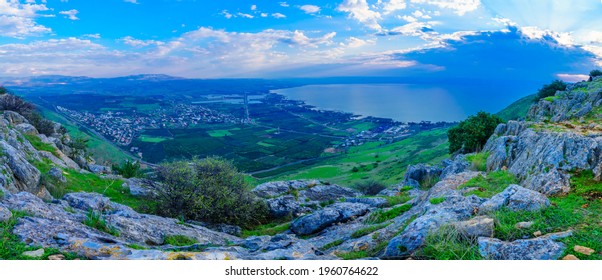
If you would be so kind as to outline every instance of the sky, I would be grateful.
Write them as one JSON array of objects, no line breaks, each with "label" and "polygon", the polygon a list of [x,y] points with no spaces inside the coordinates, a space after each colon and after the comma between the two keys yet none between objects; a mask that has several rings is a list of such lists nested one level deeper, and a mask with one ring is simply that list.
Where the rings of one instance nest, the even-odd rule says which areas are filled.
[{"label": "sky", "polygon": [[220,1],[180,0],[0,0],[0,76],[65,75],[99,77],[112,77],[137,74],[164,74],[192,78],[261,78],[367,76],[468,78],[483,77],[511,80],[546,80],[557,77],[571,82],[584,79],[589,70],[602,66],[602,1],[598,0],[504,0],[308,0],[302,1],[226,0]]}]

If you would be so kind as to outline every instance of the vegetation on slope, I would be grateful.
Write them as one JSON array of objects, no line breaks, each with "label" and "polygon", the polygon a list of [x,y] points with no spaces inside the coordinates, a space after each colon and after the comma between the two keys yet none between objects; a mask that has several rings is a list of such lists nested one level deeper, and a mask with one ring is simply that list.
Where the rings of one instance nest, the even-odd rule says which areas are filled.
[{"label": "vegetation on slope", "polygon": [[529,110],[536,100],[536,93],[522,98],[516,101],[496,114],[496,116],[500,117],[503,121],[516,120],[524,119],[526,117]]},{"label": "vegetation on slope", "polygon": [[468,117],[465,121],[460,122],[456,127],[449,129],[448,133],[449,143],[449,153],[452,154],[458,151],[465,153],[480,151],[493,133],[498,124],[504,122],[498,117],[482,111],[476,114],[476,115]]}]

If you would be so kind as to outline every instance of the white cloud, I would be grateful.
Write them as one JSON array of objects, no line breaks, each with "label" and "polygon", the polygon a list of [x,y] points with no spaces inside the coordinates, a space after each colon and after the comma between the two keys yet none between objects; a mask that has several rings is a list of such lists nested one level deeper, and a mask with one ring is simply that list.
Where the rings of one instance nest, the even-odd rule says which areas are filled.
[{"label": "white cloud", "polygon": [[273,13],[272,15],[273,17],[278,19],[285,18],[286,18],[286,15],[279,13]]},{"label": "white cloud", "polygon": [[458,15],[462,16],[469,12],[475,11],[481,4],[480,0],[409,0],[413,3],[418,4],[424,4],[433,5],[445,9],[450,9],[454,11]]},{"label": "white cloud", "polygon": [[350,48],[359,48],[368,45],[373,45],[377,42],[373,40],[363,40],[355,37],[351,37],[346,40],[347,43],[345,45]]},{"label": "white cloud", "polygon": [[235,16],[233,15],[226,10],[223,10],[220,14],[224,16],[225,18],[230,19]]},{"label": "white cloud", "polygon": [[79,12],[78,10],[74,9],[71,10],[58,12],[60,13],[59,14],[65,15],[65,17],[71,20],[79,20],[79,17],[78,19],[77,15]]},{"label": "white cloud", "polygon": [[560,79],[566,82],[570,82],[573,83],[578,82],[589,79],[589,75],[577,74],[557,74],[556,76]]},{"label": "white cloud", "polygon": [[96,39],[100,39],[101,37],[102,36],[98,33],[94,33],[96,34],[86,34],[81,37],[83,37]]},{"label": "white cloud", "polygon": [[51,32],[51,29],[35,22],[35,18],[43,16],[51,16],[42,13],[50,10],[43,4],[28,3],[23,4],[18,1],[10,0],[0,0],[0,37],[5,37],[24,38],[28,36],[37,35]]},{"label": "white cloud", "polygon": [[286,2],[279,2],[279,5],[283,7],[289,7],[290,5]]},{"label": "white cloud", "polygon": [[128,36],[121,39],[120,40],[124,42],[124,44],[135,47],[145,47],[155,45],[155,46],[159,46],[164,45],[164,42],[152,40],[142,40],[136,39],[130,36]]},{"label": "white cloud", "polygon": [[417,20],[417,19],[411,16],[405,15],[404,16],[400,16],[400,18],[408,22],[416,22]]},{"label": "white cloud", "polygon": [[240,13],[237,13],[238,16],[250,19],[253,19],[254,17],[254,16],[249,14],[238,12]]},{"label": "white cloud", "polygon": [[257,10],[257,6],[256,5],[252,5],[251,8],[252,12],[253,11]]},{"label": "white cloud", "polygon": [[124,0],[124,2],[135,4],[139,4],[140,3],[136,1],[138,0]]},{"label": "white cloud", "polygon": [[319,6],[311,5],[303,5],[299,7],[299,8],[307,14],[312,14],[319,13],[321,9]]},{"label": "white cloud", "polygon": [[353,18],[358,21],[366,25],[368,28],[376,30],[382,30],[382,28],[378,22],[378,20],[382,18],[381,13],[371,10],[366,0],[346,0],[337,7],[337,10],[349,13],[349,17]]},{"label": "white cloud", "polygon": [[402,10],[406,8],[407,6],[405,0],[391,0],[385,3],[384,4],[383,9],[385,14],[389,14],[398,10]]},{"label": "white cloud", "polygon": [[268,17],[268,14],[266,13],[261,13],[260,16],[264,18]]}]

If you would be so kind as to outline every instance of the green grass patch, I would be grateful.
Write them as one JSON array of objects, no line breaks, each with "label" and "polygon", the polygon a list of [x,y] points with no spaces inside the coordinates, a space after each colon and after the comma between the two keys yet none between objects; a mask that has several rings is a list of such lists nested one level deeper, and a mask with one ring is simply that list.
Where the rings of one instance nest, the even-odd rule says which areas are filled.
[{"label": "green grass patch", "polygon": [[93,211],[89,211],[83,223],[85,225],[89,227],[91,227],[103,232],[110,234],[114,236],[119,236],[119,233],[116,228],[115,228],[108,224],[104,218],[101,213],[97,213]]},{"label": "green grass patch", "polygon": [[526,117],[530,108],[537,99],[535,94],[533,94],[520,99],[502,110],[496,114],[505,121],[523,119]]},{"label": "green grass patch", "polygon": [[145,250],[149,249],[147,247],[136,244],[127,244],[127,248],[128,247],[132,249],[139,250]]},{"label": "green grass patch", "polygon": [[243,238],[249,237],[252,236],[262,236],[267,235],[271,236],[284,232],[288,230],[290,226],[290,222],[289,222],[281,224],[274,223],[258,226],[257,228],[250,230],[243,230],[242,233]]},{"label": "green grass patch", "polygon": [[408,195],[404,193],[400,193],[399,195],[395,196],[390,196],[382,197],[387,200],[389,206],[393,206],[406,203],[407,202],[412,198]]},{"label": "green grass patch", "polygon": [[487,160],[489,156],[489,152],[485,152],[483,153],[471,154],[466,157],[469,162],[471,162],[472,169],[479,171],[486,172],[487,170]]},{"label": "green grass patch", "polygon": [[191,238],[187,236],[179,235],[169,235],[171,236],[166,236],[164,239],[164,245],[170,245],[179,247],[184,246],[188,246],[193,245],[197,243],[200,243],[195,239]]},{"label": "green grass patch", "polygon": [[30,260],[34,259],[45,260],[51,255],[60,254],[64,255],[69,261],[77,258],[84,259],[82,257],[72,253],[65,253],[53,248],[44,248],[44,255],[39,258],[32,258],[22,255],[24,252],[37,250],[42,247],[36,246],[30,246],[20,241],[18,236],[13,233],[14,228],[16,225],[19,218],[28,216],[25,212],[12,211],[13,215],[12,218],[5,222],[0,222],[0,260]]},{"label": "green grass patch", "polygon": [[341,245],[345,241],[342,239],[338,239],[340,240],[336,240],[325,245],[320,248],[321,251],[325,251],[331,248]]},{"label": "green grass patch", "polygon": [[384,224],[380,224],[362,228],[352,233],[351,236],[353,238],[358,238],[364,236],[381,229],[386,227],[392,223],[382,223]]},{"label": "green grass patch", "polygon": [[56,148],[52,145],[51,144],[42,142],[42,140],[37,136],[24,134],[23,136],[30,142],[33,147],[39,151],[46,151],[51,153],[56,156],[58,156],[58,152]]},{"label": "green grass patch", "polygon": [[441,260],[480,260],[482,258],[479,252],[476,240],[467,240],[461,236],[461,234],[452,225],[447,225],[434,232],[429,233],[426,238],[424,247],[418,252],[417,256],[423,257],[428,259]]},{"label": "green grass patch", "polygon": [[219,138],[228,136],[232,136],[233,134],[228,130],[212,130],[207,132],[211,137]]},{"label": "green grass patch", "polygon": [[275,147],[276,145],[271,144],[261,141],[257,143],[258,145],[269,148],[271,147]]},{"label": "green grass patch", "polygon": [[549,97],[545,97],[544,100],[550,102],[552,102],[559,99],[559,97],[557,96],[547,96]]},{"label": "green grass patch", "polygon": [[150,143],[160,143],[168,140],[171,138],[163,137],[152,136],[144,135],[143,135],[139,137],[139,139],[140,141]]},{"label": "green grass patch", "polygon": [[408,211],[413,207],[409,204],[403,204],[405,205],[398,206],[386,211],[382,209],[378,209],[372,212],[368,218],[365,221],[366,224],[379,224],[390,220]]},{"label": "green grass patch", "polygon": [[444,197],[441,197],[437,198],[433,198],[429,200],[430,203],[434,205],[440,204],[441,203],[445,201],[447,199]]},{"label": "green grass patch", "polygon": [[458,187],[461,188],[470,188],[475,187],[478,189],[465,193],[466,196],[474,194],[482,198],[490,198],[506,189],[510,184],[517,184],[518,182],[517,178],[512,174],[506,171],[497,171],[489,173],[485,176],[480,175],[471,179],[465,183]]}]

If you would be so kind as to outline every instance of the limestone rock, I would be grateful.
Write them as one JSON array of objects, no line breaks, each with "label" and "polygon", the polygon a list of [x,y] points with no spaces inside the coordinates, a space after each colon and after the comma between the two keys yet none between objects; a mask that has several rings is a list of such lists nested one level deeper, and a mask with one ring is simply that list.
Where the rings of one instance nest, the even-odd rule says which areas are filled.
[{"label": "limestone rock", "polygon": [[445,160],[442,162],[444,167],[441,173],[440,178],[443,179],[449,176],[467,171],[470,166],[470,164],[464,155],[461,154],[457,156],[452,160]]},{"label": "limestone rock", "polygon": [[467,221],[457,222],[453,224],[460,234],[465,237],[469,239],[480,237],[492,237],[494,228],[494,220],[486,216],[479,216]]},{"label": "limestone rock", "polygon": [[32,125],[28,123],[23,123],[15,126],[15,129],[21,133],[25,135],[30,135],[34,136],[39,134],[38,130]]},{"label": "limestone rock", "polygon": [[411,181],[417,182],[421,185],[429,180],[437,181],[441,175],[444,170],[439,167],[431,166],[423,164],[419,164],[415,165],[409,165],[404,176],[403,185],[410,185],[414,182]]},{"label": "limestone rock", "polygon": [[56,254],[54,255],[50,255],[48,258],[48,260],[64,260],[66,259],[64,255],[60,254]]},{"label": "limestone rock", "polygon": [[8,166],[11,170],[18,182],[17,186],[18,186],[20,190],[27,191],[33,193],[38,193],[40,189],[39,188],[39,183],[41,175],[40,171],[28,162],[27,157],[23,152],[17,150],[3,140],[0,140],[0,148],[3,152],[7,159]]},{"label": "limestone rock", "polygon": [[355,203],[360,203],[368,205],[371,207],[380,208],[388,206],[388,202],[385,198],[379,197],[349,197],[351,198],[346,198],[346,202]]},{"label": "limestone rock", "polygon": [[273,198],[284,195],[288,194],[293,190],[299,190],[308,188],[316,186],[320,184],[320,182],[316,180],[299,180],[295,181],[288,181],[270,182],[262,184],[253,189],[253,191],[258,197],[265,198]]},{"label": "limestone rock", "polygon": [[588,256],[594,253],[596,251],[592,249],[587,247],[576,245],[575,245],[573,249],[574,251]]},{"label": "limestone rock", "polygon": [[299,202],[294,196],[290,195],[283,196],[266,200],[271,216],[277,218],[281,218],[289,216],[296,217],[305,213],[312,212],[312,209],[302,206]]},{"label": "limestone rock", "polygon": [[61,169],[54,167],[52,167],[48,173],[49,176],[59,181],[64,183],[68,181],[67,180],[65,176],[64,177],[63,172]]},{"label": "limestone rock", "polygon": [[538,192],[526,189],[517,185],[511,185],[500,193],[496,195],[482,204],[478,208],[480,213],[485,213],[498,210],[504,207],[516,211],[532,211],[541,209],[549,206],[550,204],[548,198]]},{"label": "limestone rock", "polygon": [[23,252],[23,254],[22,255],[33,258],[39,258],[43,256],[45,252],[46,251],[42,248],[34,251],[29,251]]},{"label": "limestone rock", "polygon": [[532,227],[534,223],[535,222],[520,222],[515,225],[515,228],[520,229],[528,229]]},{"label": "limestone rock", "polygon": [[323,209],[299,218],[294,221],[291,225],[291,230],[298,235],[307,235],[316,233],[333,224],[347,221],[353,217],[358,217],[364,215],[368,212],[368,207],[366,204],[356,203],[337,203]]},{"label": "limestone rock", "polygon": [[567,255],[561,260],[578,260],[580,259],[575,256],[571,254]]},{"label": "limestone rock", "polygon": [[498,260],[556,260],[560,258],[566,248],[566,246],[562,243],[554,241],[554,238],[548,237],[542,237],[531,239],[526,239],[516,240],[512,242],[505,242],[494,238],[480,237],[478,240],[479,252],[485,259]]},{"label": "limestone rock", "polygon": [[1,205],[0,206],[0,223],[5,222],[11,219],[12,217],[12,213],[6,208]]},{"label": "limestone rock", "polygon": [[110,174],[111,172],[111,168],[107,166],[100,165],[94,164],[88,164],[88,171],[89,169],[92,173],[99,174]]}]

